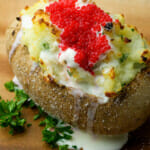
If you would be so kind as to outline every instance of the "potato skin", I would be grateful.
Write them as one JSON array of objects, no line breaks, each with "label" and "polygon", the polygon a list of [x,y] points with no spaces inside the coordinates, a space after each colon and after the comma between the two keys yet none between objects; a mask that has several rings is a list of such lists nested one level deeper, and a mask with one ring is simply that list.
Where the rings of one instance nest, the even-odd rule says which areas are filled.
[{"label": "potato skin", "polygon": [[[82,97],[78,96],[73,96],[66,87],[62,87],[50,80],[45,80],[41,69],[38,65],[34,71],[33,68],[33,61],[30,59],[28,49],[24,45],[19,45],[16,50],[12,57],[11,62],[11,66],[14,73],[17,77],[22,85],[26,93],[39,105],[49,114],[61,119],[68,123],[76,126],[80,128],[80,129],[89,130],[96,134],[103,134],[108,135],[121,134],[126,133],[132,131],[142,125],[145,121],[150,115],[150,67],[148,67],[138,74],[132,83],[131,83],[119,93],[117,97],[113,98],[106,104],[99,104],[96,97],[91,95],[86,94]],[[17,33],[20,29],[20,22],[15,21],[7,31],[7,50],[8,56],[11,49],[12,45],[15,40]]]}]

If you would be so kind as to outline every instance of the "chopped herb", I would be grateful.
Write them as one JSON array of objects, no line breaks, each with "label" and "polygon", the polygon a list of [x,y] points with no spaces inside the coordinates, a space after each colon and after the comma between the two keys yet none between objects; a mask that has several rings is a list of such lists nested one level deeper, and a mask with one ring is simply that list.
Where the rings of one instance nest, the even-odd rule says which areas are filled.
[{"label": "chopped herb", "polygon": [[12,101],[7,101],[1,100],[0,103],[0,125],[2,128],[7,127],[11,128],[10,129],[9,133],[12,134],[19,133],[24,131],[24,126],[26,122],[26,120],[25,119],[21,117],[21,111],[23,103],[22,105],[16,101],[10,100]]},{"label": "chopped herb", "polygon": [[24,106],[27,107],[31,108],[32,109],[37,108],[34,102],[32,102],[34,101],[29,98],[26,102],[25,100]]},{"label": "chopped herb", "polygon": [[11,92],[15,92],[15,100],[7,101],[1,100],[0,103],[0,126],[3,127],[9,127],[10,129],[9,133],[12,134],[19,133],[24,131],[25,127],[26,120],[25,119],[21,117],[21,111],[24,104],[28,99],[29,97],[24,91],[19,89],[17,85],[12,82],[14,81],[11,81],[4,84],[4,85],[7,90]]},{"label": "chopped herb", "polygon": [[14,92],[17,86],[16,83],[15,85],[13,81],[8,81],[10,82],[6,82],[4,85],[7,90],[11,92]]},{"label": "chopped herb", "polygon": [[126,84],[127,83],[122,83],[121,85],[123,88]]},{"label": "chopped herb", "polygon": [[29,123],[28,122],[27,127],[31,127],[32,125],[33,124]]},{"label": "chopped herb", "polygon": [[68,150],[69,148],[68,147],[70,146],[66,145],[60,145],[59,148],[59,150]]},{"label": "chopped herb", "polygon": [[134,63],[133,68],[138,69],[140,69],[144,67],[146,65],[143,63]]},{"label": "chopped herb", "polygon": [[38,114],[34,116],[34,120],[36,120],[40,118],[40,115]]},{"label": "chopped herb", "polygon": [[122,41],[123,39],[124,41],[124,36],[122,35],[120,35]]},{"label": "chopped herb", "polygon": [[69,76],[72,76],[72,74],[67,68],[67,72]]},{"label": "chopped herb", "polygon": [[39,125],[40,126],[45,126],[46,125],[45,120],[43,121],[41,121]]},{"label": "chopped herb", "polygon": [[39,118],[43,116],[46,116],[47,115],[40,106],[37,106]]},{"label": "chopped herb", "polygon": [[122,63],[128,58],[128,54],[122,54],[122,57],[120,59],[120,63]]},{"label": "chopped herb", "polygon": [[19,89],[15,90],[15,96],[16,94],[15,99],[19,101],[24,101],[24,102],[29,99],[29,96],[22,90]]},{"label": "chopped herb", "polygon": [[45,120],[41,123],[43,125],[45,122],[45,127],[42,133],[43,133],[43,141],[44,141],[49,144],[53,147],[57,147],[57,145],[58,147],[57,142],[63,139],[64,140],[70,140],[72,138],[71,134],[73,133],[73,129],[72,131],[71,126],[63,124],[65,123],[63,122],[58,120],[52,117],[48,116],[47,116]]},{"label": "chopped herb", "polygon": [[47,115],[40,106],[37,106],[38,112],[39,113],[34,116],[34,120],[36,120],[42,117],[42,116],[46,116]]},{"label": "chopped herb", "polygon": [[136,30],[133,28],[130,30],[133,32]]},{"label": "chopped herb", "polygon": [[104,35],[104,31],[102,31],[102,35]]},{"label": "chopped herb", "polygon": [[45,49],[49,49],[50,47],[49,48],[49,43],[43,43],[44,50]]},{"label": "chopped herb", "polygon": [[71,147],[75,150],[77,150],[79,148],[75,145],[74,145]]},{"label": "chopped herb", "polygon": [[31,109],[36,108],[36,106],[34,102],[32,101],[34,100],[28,99],[29,100],[25,102],[24,106],[26,107],[33,108]]},{"label": "chopped herb", "polygon": [[36,107],[35,102],[34,104],[33,100],[30,100],[29,103],[29,107],[32,108]]},{"label": "chopped herb", "polygon": [[[23,118],[22,117],[21,111],[23,107],[24,106],[32,108],[36,107],[38,110],[38,114],[34,116],[34,120],[36,120],[42,116],[46,117],[45,118],[45,120],[41,121],[39,125],[42,126],[44,126],[44,128],[42,132],[43,136],[43,141],[44,141],[50,145],[51,147],[55,147],[59,149],[60,150],[68,150],[70,146],[66,145],[58,145],[58,142],[62,140],[68,140],[72,139],[73,130],[72,130],[71,126],[65,124],[64,122],[50,116],[46,114],[40,106],[36,106],[35,104],[24,91],[20,89],[11,81],[5,84],[6,89],[7,89],[12,92],[12,91],[15,92],[15,100],[7,101],[2,100],[0,96],[0,126],[4,128],[5,127],[9,127],[10,129],[9,133],[12,134],[23,132],[25,130],[25,126],[26,120]],[[72,148],[72,149],[76,150],[78,149],[77,146],[73,145]],[[28,123],[26,126],[29,127],[33,124]]]}]

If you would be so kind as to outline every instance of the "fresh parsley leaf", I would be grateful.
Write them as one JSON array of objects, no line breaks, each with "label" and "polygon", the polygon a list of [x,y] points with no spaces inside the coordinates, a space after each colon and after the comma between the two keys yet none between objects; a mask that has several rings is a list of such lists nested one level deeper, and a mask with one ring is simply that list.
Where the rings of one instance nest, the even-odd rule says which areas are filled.
[{"label": "fresh parsley leaf", "polygon": [[69,76],[72,76],[72,74],[67,68],[67,72]]},{"label": "fresh parsley leaf", "polygon": [[136,30],[133,28],[130,30],[133,32]]},{"label": "fresh parsley leaf", "polygon": [[63,122],[56,119],[52,117],[48,116],[42,123],[43,125],[45,122],[45,127],[43,131],[42,130],[43,137],[43,141],[44,141],[49,144],[53,147],[57,147],[57,145],[58,147],[57,142],[63,139],[64,140],[68,140],[72,139],[71,133],[72,135],[73,131],[71,128],[71,126],[67,125],[66,126]]},{"label": "fresh parsley leaf", "polygon": [[43,43],[44,50],[45,48],[46,50],[50,48],[49,45],[48,41],[47,43]]},{"label": "fresh parsley leaf", "polygon": [[39,113],[35,115],[33,119],[36,120],[42,117],[42,116],[46,116],[46,114],[40,106],[37,106],[38,112]]},{"label": "fresh parsley leaf", "polygon": [[28,127],[32,126],[32,124],[30,123],[28,123],[27,126]]},{"label": "fresh parsley leaf", "polygon": [[20,115],[22,115],[21,111],[24,104],[29,98],[29,97],[24,91],[19,89],[17,85],[12,82],[14,81],[11,81],[4,84],[4,85],[8,91],[13,92],[15,92],[15,100],[8,101],[0,100],[0,126],[3,127],[9,127],[10,129],[9,133],[12,134],[19,133],[24,131],[25,127],[26,120]]},{"label": "fresh parsley leaf", "polygon": [[122,41],[123,39],[124,41],[124,36],[122,35],[120,35]]},{"label": "fresh parsley leaf", "polygon": [[[0,96],[0,126],[4,128],[5,127],[9,127],[10,129],[9,133],[12,134],[19,133],[24,131],[25,127],[26,120],[23,118],[22,117],[21,111],[23,107],[24,106],[32,108],[37,108],[39,113],[34,116],[34,120],[36,120],[40,118],[41,117],[45,117],[45,120],[41,121],[39,125],[42,126],[44,126],[44,128],[42,132],[43,136],[43,141],[44,141],[50,145],[51,147],[55,147],[59,149],[60,150],[68,150],[70,146],[66,145],[58,145],[58,142],[62,140],[68,140],[72,139],[73,130],[72,130],[71,126],[65,124],[64,122],[57,119],[46,114],[40,106],[36,106],[35,104],[24,91],[24,90],[19,89],[17,85],[16,85],[11,81],[5,84],[6,89],[10,91],[11,92],[15,92],[15,100],[7,101],[2,100]],[[78,149],[77,146],[72,146],[72,149],[76,150]],[[29,127],[33,124],[28,123],[26,126]]]},{"label": "fresh parsley leaf", "polygon": [[69,148],[69,146],[67,145],[59,145],[59,150],[68,150]]},{"label": "fresh parsley leaf", "polygon": [[17,89],[15,91],[15,99],[18,101],[24,101],[24,102],[29,99],[29,96],[23,91],[25,90]]},{"label": "fresh parsley leaf", "polygon": [[8,81],[10,82],[6,82],[4,85],[7,90],[11,92],[14,92],[17,86],[16,83],[15,85],[13,81]]},{"label": "fresh parsley leaf", "polygon": [[10,129],[9,133],[12,134],[19,133],[24,131],[24,126],[26,122],[26,120],[25,119],[21,117],[21,108],[20,103],[19,105],[17,101],[10,100],[12,101],[7,101],[1,100],[0,103],[0,125],[3,129],[5,127],[9,127]]},{"label": "fresh parsley leaf", "polygon": [[34,120],[36,120],[40,118],[40,115],[38,114],[34,116]]},{"label": "fresh parsley leaf", "polygon": [[39,124],[39,126],[45,126],[46,125],[45,120],[43,122],[42,120]]},{"label": "fresh parsley leaf", "polygon": [[26,102],[25,100],[24,106],[26,107],[33,108],[31,109],[37,108],[34,102],[34,101],[29,98]]},{"label": "fresh parsley leaf", "polygon": [[128,58],[128,54],[122,54],[122,57],[120,59],[120,63],[122,63]]},{"label": "fresh parsley leaf", "polygon": [[121,86],[123,87],[128,84],[125,83],[122,83]]},{"label": "fresh parsley leaf", "polygon": [[75,150],[78,150],[78,147],[75,145],[74,145],[71,147]]},{"label": "fresh parsley leaf", "polygon": [[34,100],[30,100],[29,103],[29,107],[31,108],[35,108],[36,106],[34,102],[32,101]]}]

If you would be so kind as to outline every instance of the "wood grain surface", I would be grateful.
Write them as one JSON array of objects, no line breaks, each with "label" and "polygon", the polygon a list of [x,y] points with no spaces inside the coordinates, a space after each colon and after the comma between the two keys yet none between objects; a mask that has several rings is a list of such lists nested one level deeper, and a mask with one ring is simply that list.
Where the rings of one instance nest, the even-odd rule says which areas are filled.
[{"label": "wood grain surface", "polygon": [[[5,33],[6,29],[9,25],[15,18],[20,10],[26,5],[30,5],[38,0],[0,0],[0,95],[5,99],[11,99],[13,96],[13,94],[9,93],[4,89],[3,84],[7,81],[11,80],[14,76],[9,65],[7,55],[6,57],[5,42]],[[149,32],[150,24],[150,0],[96,0],[96,3],[101,6],[104,10],[113,13],[124,13],[127,23],[135,25],[138,27],[139,31],[143,33],[146,38],[150,41],[150,30]],[[24,117],[27,118],[27,122],[33,125],[24,132],[26,133],[15,135],[17,136],[12,136],[8,134],[8,129],[0,129],[0,150],[50,150],[49,146],[42,142],[42,136],[41,132],[42,128],[38,127],[39,121],[33,121],[33,117],[37,110],[32,110],[26,109],[23,113]],[[127,144],[122,150],[150,150],[150,120],[145,125],[136,131],[132,133]]]}]

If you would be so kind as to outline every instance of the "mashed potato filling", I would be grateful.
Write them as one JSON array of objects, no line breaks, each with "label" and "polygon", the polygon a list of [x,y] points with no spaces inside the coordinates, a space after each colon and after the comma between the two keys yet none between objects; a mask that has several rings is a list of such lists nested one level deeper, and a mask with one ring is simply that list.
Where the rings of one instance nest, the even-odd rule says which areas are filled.
[{"label": "mashed potato filling", "polygon": [[[100,102],[103,103],[107,102],[109,98],[117,94],[122,88],[128,84],[134,79],[138,72],[145,67],[150,60],[150,48],[148,44],[142,36],[137,30],[134,26],[130,26],[126,24],[122,15],[110,15],[113,20],[112,24],[106,27],[108,28],[102,27],[101,33],[96,34],[101,34],[106,36],[108,41],[111,48],[100,56],[97,62],[92,66],[92,70],[94,73],[94,75],[80,66],[74,59],[76,52],[74,48],[69,48],[65,51],[61,51],[60,43],[63,30],[56,25],[51,23],[50,16],[46,11],[46,7],[55,1],[48,1],[44,0],[39,2],[32,7],[25,9],[21,12],[22,22],[22,26],[23,34],[21,43],[28,47],[32,60],[38,62],[42,68],[45,76],[49,76],[53,78],[56,83],[80,90],[84,93],[87,93],[99,97]],[[83,5],[84,1],[79,0],[77,3],[78,7],[81,2],[80,8],[88,6],[87,4]],[[25,22],[29,22],[26,27]]]}]

